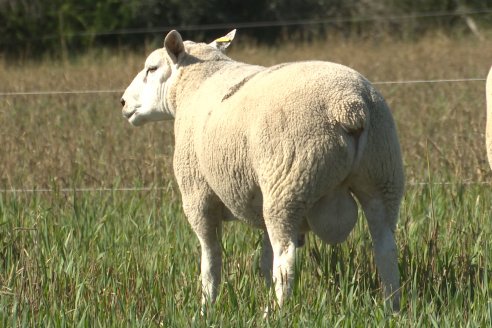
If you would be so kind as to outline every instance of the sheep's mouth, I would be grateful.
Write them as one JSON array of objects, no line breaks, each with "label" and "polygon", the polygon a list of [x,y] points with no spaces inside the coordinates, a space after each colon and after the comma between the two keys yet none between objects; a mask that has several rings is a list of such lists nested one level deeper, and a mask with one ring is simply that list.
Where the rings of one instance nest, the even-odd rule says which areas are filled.
[{"label": "sheep's mouth", "polygon": [[130,111],[123,111],[122,113],[123,117],[129,120],[136,112],[137,110],[137,108],[135,108]]},{"label": "sheep's mouth", "polygon": [[123,117],[127,119],[130,119],[131,117],[135,112],[135,110],[132,110],[134,111],[128,112],[123,113]]}]

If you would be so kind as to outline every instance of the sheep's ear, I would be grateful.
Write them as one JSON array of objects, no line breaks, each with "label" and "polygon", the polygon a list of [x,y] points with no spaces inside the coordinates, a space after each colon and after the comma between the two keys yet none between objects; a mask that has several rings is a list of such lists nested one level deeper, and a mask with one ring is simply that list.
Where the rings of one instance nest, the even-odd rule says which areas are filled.
[{"label": "sheep's ear", "polygon": [[222,52],[224,52],[227,47],[231,44],[234,38],[236,33],[236,29],[234,29],[226,35],[215,40],[208,45],[210,45],[218,49]]},{"label": "sheep's ear", "polygon": [[175,30],[171,30],[166,36],[164,42],[164,46],[171,59],[173,63],[177,63],[180,54],[184,52],[184,48],[183,41],[181,35]]}]

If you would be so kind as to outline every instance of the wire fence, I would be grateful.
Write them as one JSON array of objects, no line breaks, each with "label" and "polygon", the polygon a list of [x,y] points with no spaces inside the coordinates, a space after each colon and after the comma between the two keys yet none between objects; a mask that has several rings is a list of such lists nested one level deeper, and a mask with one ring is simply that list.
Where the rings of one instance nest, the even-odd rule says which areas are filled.
[{"label": "wire fence", "polygon": [[[0,189],[0,193],[6,194],[27,193],[33,194],[38,193],[51,193],[55,192],[64,193],[97,192],[142,192],[157,191],[170,190],[169,186],[165,187],[159,186],[145,186],[143,187],[117,187],[113,188],[109,187],[97,187],[65,188],[30,188],[22,189],[24,188]],[[484,185],[491,186],[492,182],[488,181],[467,181],[447,182],[441,181],[432,182],[413,181],[405,183],[407,187],[432,186],[477,186]]]},{"label": "wire fence", "polygon": [[144,186],[146,187],[118,187],[114,188],[106,187],[92,187],[70,188],[61,188],[57,189],[53,188],[33,188],[19,189],[15,188],[9,189],[0,189],[0,193],[47,193],[58,192],[62,193],[79,192],[108,192],[112,191],[121,192],[140,192],[149,191],[166,190],[170,188],[168,187]]},{"label": "wire fence", "polygon": [[13,96],[37,96],[58,95],[63,95],[86,94],[99,94],[116,93],[120,93],[124,92],[124,89],[109,89],[105,90],[56,90],[28,91],[24,91],[0,92],[0,97]]},{"label": "wire fence", "polygon": [[[121,93],[123,93],[125,89],[109,89],[105,90],[103,89],[101,90],[63,90],[29,91],[8,91],[0,92],[0,97],[15,96],[34,96],[57,95],[91,94]],[[452,79],[441,79],[419,80],[405,80],[383,81],[378,81],[370,82],[374,85],[387,85],[410,84],[421,84],[444,83],[476,82],[483,82],[487,79],[483,78],[456,78]]]},{"label": "wire fence", "polygon": [[[107,187],[93,188],[88,187],[76,188],[68,188],[52,189],[40,188],[0,189],[0,193],[51,193],[57,191],[62,193],[77,192],[136,192],[155,191],[169,189],[166,187],[145,186],[147,187],[131,187],[111,188]],[[11,96],[34,96],[57,95],[92,94],[122,93],[124,89],[110,89],[106,90],[81,90],[63,91],[59,90],[45,91],[6,92],[0,92],[0,97]],[[375,85],[394,85],[417,84],[448,83],[485,82],[486,78],[456,78],[452,79],[411,80],[379,81],[371,82]],[[406,186],[416,186],[439,185],[443,186],[454,185],[463,185],[467,186],[474,185],[492,185],[492,182],[480,181],[465,181],[463,182],[408,182]]]},{"label": "wire fence", "polygon": [[[13,194],[20,193],[46,193],[59,192],[63,193],[78,192],[139,192],[158,191],[167,189],[169,187],[149,186],[143,187],[120,187],[116,188],[104,187],[86,187],[64,188],[55,189],[39,188],[22,188],[0,189],[0,193],[9,193]],[[91,94],[123,93],[124,89],[109,89],[107,90],[77,90],[65,91],[61,90],[43,91],[0,92],[0,97],[13,96],[35,96],[58,95]],[[410,80],[379,81],[371,82],[375,85],[397,85],[420,84],[449,83],[485,82],[486,78],[456,78],[452,79]],[[477,185],[492,185],[492,182],[484,181],[443,182],[423,182],[408,182],[406,186],[421,186],[436,185],[443,186],[462,185],[466,186]]]}]

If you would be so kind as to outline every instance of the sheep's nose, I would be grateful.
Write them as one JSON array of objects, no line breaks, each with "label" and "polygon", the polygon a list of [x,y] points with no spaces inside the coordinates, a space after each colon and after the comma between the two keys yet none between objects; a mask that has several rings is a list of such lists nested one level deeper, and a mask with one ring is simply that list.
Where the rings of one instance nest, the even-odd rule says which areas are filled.
[{"label": "sheep's nose", "polygon": [[121,98],[120,102],[124,108],[125,105],[125,101],[124,98]]}]

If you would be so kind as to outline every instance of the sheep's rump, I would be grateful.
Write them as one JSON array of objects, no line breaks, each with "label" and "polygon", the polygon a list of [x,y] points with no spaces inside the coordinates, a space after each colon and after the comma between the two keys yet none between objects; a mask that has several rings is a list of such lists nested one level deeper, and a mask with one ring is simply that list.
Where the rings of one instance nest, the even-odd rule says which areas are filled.
[{"label": "sheep's rump", "polygon": [[286,206],[301,203],[307,208],[332,189],[337,188],[349,175],[353,169],[357,153],[363,150],[358,141],[367,124],[372,92],[369,82],[356,72],[341,65],[315,61],[293,63],[264,68],[235,63],[225,67],[203,84],[196,94],[196,101],[190,102],[190,113],[194,137],[193,141],[200,168],[210,186],[235,216],[261,226],[265,202],[285,202]]}]

